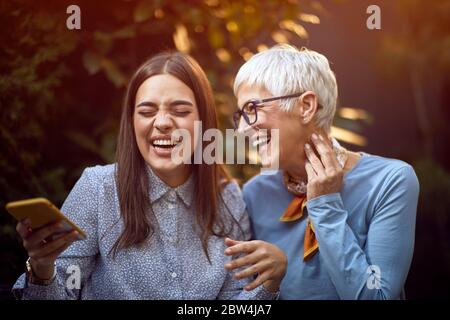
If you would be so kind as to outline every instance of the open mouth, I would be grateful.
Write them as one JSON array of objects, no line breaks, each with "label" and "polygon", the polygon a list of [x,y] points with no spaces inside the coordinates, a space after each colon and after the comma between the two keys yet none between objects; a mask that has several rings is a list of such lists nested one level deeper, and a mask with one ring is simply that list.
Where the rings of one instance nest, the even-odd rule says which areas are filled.
[{"label": "open mouth", "polygon": [[179,142],[175,142],[170,140],[165,140],[159,139],[161,140],[156,140],[151,143],[154,147],[164,148],[165,149],[169,149],[174,147],[179,144]]},{"label": "open mouth", "polygon": [[157,136],[152,138],[151,137],[150,143],[156,150],[165,151],[169,151],[171,150],[182,142],[182,136],[177,139],[173,139],[169,136]]}]

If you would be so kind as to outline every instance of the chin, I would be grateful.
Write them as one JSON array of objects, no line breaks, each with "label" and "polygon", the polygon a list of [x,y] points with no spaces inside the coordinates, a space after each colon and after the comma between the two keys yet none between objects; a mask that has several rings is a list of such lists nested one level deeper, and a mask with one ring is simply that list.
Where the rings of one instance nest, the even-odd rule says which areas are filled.
[{"label": "chin", "polygon": [[156,161],[152,160],[148,162],[147,162],[153,171],[167,174],[168,173],[172,172],[181,167],[181,165],[178,165],[174,163],[169,159],[165,159],[163,160]]}]

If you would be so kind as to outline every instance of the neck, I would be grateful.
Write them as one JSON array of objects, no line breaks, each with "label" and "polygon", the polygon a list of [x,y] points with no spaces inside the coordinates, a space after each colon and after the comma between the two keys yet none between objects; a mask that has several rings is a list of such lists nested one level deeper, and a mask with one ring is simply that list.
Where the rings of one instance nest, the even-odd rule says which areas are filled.
[{"label": "neck", "polygon": [[183,184],[187,181],[189,177],[191,172],[191,168],[187,165],[182,165],[174,169],[169,172],[159,172],[155,170],[153,170],[156,175],[167,185],[172,188],[175,188]]},{"label": "neck", "polygon": [[302,159],[295,164],[295,166],[290,166],[285,168],[284,170],[293,180],[298,181],[302,181],[307,182],[307,175],[306,171],[304,167],[305,163],[305,158],[303,157]]},{"label": "neck", "polygon": [[328,138],[328,133],[324,129],[320,129],[313,127],[310,128],[309,127],[300,142],[300,146],[297,150],[297,154],[289,158],[292,159],[292,163],[288,163],[283,169],[288,173],[290,177],[297,181],[302,181],[307,182],[307,175],[305,167],[306,156],[304,152],[304,145],[305,143],[313,144],[310,138],[313,132],[318,133],[323,136],[331,147],[331,142]]}]

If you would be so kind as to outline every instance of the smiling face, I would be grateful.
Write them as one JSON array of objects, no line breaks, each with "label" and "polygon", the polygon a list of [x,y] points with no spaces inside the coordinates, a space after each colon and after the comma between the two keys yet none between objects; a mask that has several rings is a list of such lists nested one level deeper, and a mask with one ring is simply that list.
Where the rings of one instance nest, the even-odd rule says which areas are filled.
[{"label": "smiling face", "polygon": [[[280,107],[280,100],[265,103],[257,108],[257,122],[250,126],[245,121],[241,116],[239,127],[239,132],[245,132],[248,130],[254,131],[254,136],[262,137],[259,147],[259,153],[263,167],[269,167],[276,162],[276,157],[278,157],[279,165],[280,169],[287,169],[295,163],[297,165],[302,163],[304,157],[303,150],[304,143],[307,139],[309,128],[302,124],[300,110],[297,108],[289,112],[283,111]],[[244,83],[240,87],[237,94],[238,105],[240,109],[247,102],[251,100],[259,100],[275,96],[263,88],[255,86],[249,86]],[[266,150],[270,150],[272,142],[270,132],[273,129],[279,129],[279,154],[275,153],[266,152]],[[269,133],[268,137],[265,136],[264,132]]]},{"label": "smiling face", "polygon": [[195,149],[194,136],[194,121],[199,120],[199,115],[193,91],[185,84],[174,76],[167,74],[162,74],[153,76],[147,79],[141,84],[136,93],[134,115],[133,113],[134,131],[139,151],[146,162],[158,176],[170,185],[179,185],[185,181],[189,175],[190,169],[188,164],[178,164],[171,160],[171,155],[173,148],[181,142],[171,138],[171,133],[178,129],[183,129],[188,131],[191,139],[192,153]]}]

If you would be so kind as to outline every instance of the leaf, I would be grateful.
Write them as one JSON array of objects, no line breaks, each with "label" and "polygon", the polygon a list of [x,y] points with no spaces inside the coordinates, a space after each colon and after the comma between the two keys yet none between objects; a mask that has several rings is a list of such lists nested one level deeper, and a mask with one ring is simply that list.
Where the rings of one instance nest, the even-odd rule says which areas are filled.
[{"label": "leaf", "polygon": [[226,63],[230,62],[231,58],[231,56],[229,52],[225,49],[223,48],[219,48],[221,49],[216,50],[216,55],[221,62]]},{"label": "leaf", "polygon": [[285,34],[280,31],[276,31],[272,32],[271,36],[274,41],[280,44],[285,43],[289,43],[289,41]]},{"label": "leaf", "polygon": [[83,63],[84,66],[90,75],[94,75],[95,74],[99,71],[101,67],[100,62],[101,60],[98,54],[94,53],[93,52],[88,50],[89,51],[84,52],[82,59]]},{"label": "leaf", "polygon": [[173,40],[176,47],[179,51],[187,53],[190,51],[191,46],[190,41],[186,27],[182,24],[177,24],[175,28],[177,28],[176,29],[173,35]]},{"label": "leaf", "polygon": [[141,1],[135,9],[133,13],[133,21],[137,23],[139,23],[151,18],[153,14],[154,9],[150,1]]},{"label": "leaf", "polygon": [[305,28],[301,25],[297,23],[292,20],[284,20],[279,23],[280,28],[287,30],[288,30],[294,33],[298,36],[303,39],[308,39],[308,34]]},{"label": "leaf", "polygon": [[104,55],[106,55],[111,49],[113,45],[113,38],[111,34],[99,31],[95,31],[93,35],[93,41],[94,39],[96,49],[98,49],[97,51]]},{"label": "leaf", "polygon": [[119,39],[127,39],[132,38],[136,36],[136,32],[134,26],[128,26],[114,32],[113,35],[114,38]]},{"label": "leaf", "polygon": [[80,132],[67,132],[66,135],[67,137],[79,146],[95,154],[98,154],[98,147],[94,140],[92,138],[85,134]]},{"label": "leaf", "polygon": [[320,18],[317,16],[313,14],[310,14],[303,13],[299,14],[299,19],[305,22],[313,24],[320,24]]},{"label": "leaf", "polygon": [[208,37],[209,43],[213,48],[218,49],[224,47],[225,43],[225,39],[223,34],[222,33],[218,28],[214,26],[210,26],[209,32],[208,33]]},{"label": "leaf", "polygon": [[363,136],[350,131],[345,129],[333,126],[331,128],[331,135],[337,139],[338,140],[351,144],[360,146],[364,146],[367,145],[367,139]]},{"label": "leaf", "polygon": [[113,61],[109,59],[105,58],[104,57],[101,61],[101,63],[102,67],[105,72],[107,77],[110,81],[114,83],[115,86],[119,88],[120,87],[124,85],[126,81],[126,79],[124,75]]}]

